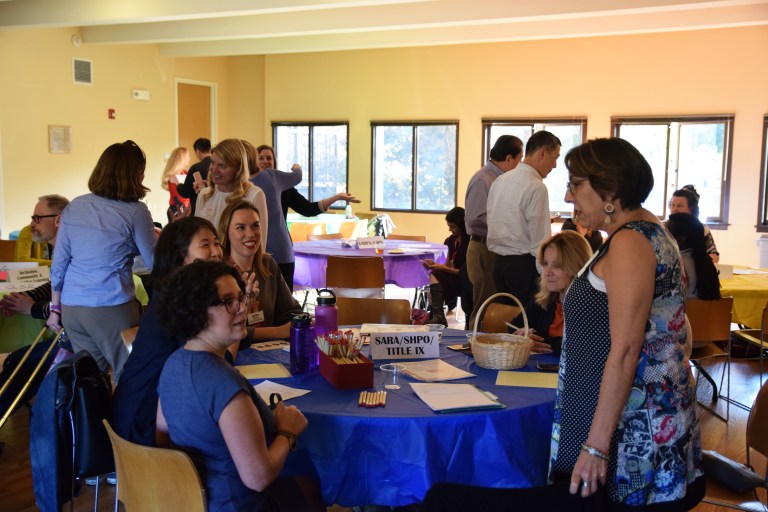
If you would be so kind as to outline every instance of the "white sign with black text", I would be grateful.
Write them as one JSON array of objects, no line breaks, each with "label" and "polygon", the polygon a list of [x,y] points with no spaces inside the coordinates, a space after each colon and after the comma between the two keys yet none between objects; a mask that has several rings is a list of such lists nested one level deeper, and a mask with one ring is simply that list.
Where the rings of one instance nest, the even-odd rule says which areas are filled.
[{"label": "white sign with black text", "polygon": [[371,355],[373,360],[402,359],[430,359],[439,358],[439,341],[438,332],[434,331],[426,332],[374,332],[370,334]]},{"label": "white sign with black text", "polygon": [[364,249],[375,249],[384,250],[384,238],[380,236],[375,236],[373,237],[361,237],[357,238],[357,248],[361,250]]}]

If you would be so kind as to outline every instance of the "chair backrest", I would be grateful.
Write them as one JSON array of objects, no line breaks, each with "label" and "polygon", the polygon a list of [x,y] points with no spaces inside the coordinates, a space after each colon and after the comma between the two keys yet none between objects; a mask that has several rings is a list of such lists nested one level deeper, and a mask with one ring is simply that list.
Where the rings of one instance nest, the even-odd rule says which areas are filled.
[{"label": "chair backrest", "polygon": [[0,240],[0,262],[11,262],[15,261],[16,240]]},{"label": "chair backrest", "polygon": [[[345,220],[340,223],[338,230],[343,238],[353,238],[358,225],[359,221],[354,219]],[[367,227],[367,220],[366,225]]]},{"label": "chair backrest", "polygon": [[326,286],[332,288],[379,288],[383,289],[385,284],[383,258],[378,256],[362,257],[328,256],[327,260],[326,277]]},{"label": "chair backrest", "polygon": [[307,235],[307,240],[311,241],[316,240],[341,239],[345,237],[340,233],[334,233],[332,234],[311,234]]},{"label": "chair backrest", "polygon": [[315,234],[325,234],[326,224],[322,222],[292,222],[289,227],[289,231],[291,238],[294,242],[307,241],[308,239],[308,235]]},{"label": "chair backrest", "polygon": [[368,323],[411,324],[410,317],[411,309],[409,301],[404,299],[381,299],[337,297],[337,306],[339,311],[338,320],[339,325],[356,325]]},{"label": "chair backrest", "polygon": [[124,505],[126,511],[163,510],[206,511],[206,500],[203,485],[193,462],[187,454],[178,450],[143,446],[127,441],[116,434],[105,419],[104,425],[111,440],[118,481],[118,498]]},{"label": "chair backrest", "polygon": [[686,299],[686,313],[691,325],[694,344],[716,341],[725,341],[730,339],[731,333],[730,328],[733,303],[733,297],[724,297],[717,300]]},{"label": "chair backrest", "polygon": [[[511,321],[520,314],[520,307],[497,303],[489,303],[486,308],[482,318],[482,332],[493,333],[504,333],[508,332],[508,327],[506,323]],[[519,327],[523,327],[521,324]]]},{"label": "chair backrest", "polygon": [[422,235],[406,235],[390,234],[386,239],[393,240],[405,240],[422,242],[426,242],[426,236]]},{"label": "chair backrest", "polygon": [[768,382],[766,382],[759,391],[755,399],[748,418],[746,435],[747,441],[747,461],[749,464],[749,447],[755,450],[765,457],[768,457],[768,435],[765,433],[768,432]]}]

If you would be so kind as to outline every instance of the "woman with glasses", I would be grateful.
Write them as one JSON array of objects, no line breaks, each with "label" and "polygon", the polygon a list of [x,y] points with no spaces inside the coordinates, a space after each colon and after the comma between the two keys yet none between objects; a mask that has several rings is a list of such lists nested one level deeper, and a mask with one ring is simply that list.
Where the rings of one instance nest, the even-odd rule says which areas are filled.
[{"label": "woman with glasses", "polygon": [[155,422],[157,406],[157,383],[164,364],[168,357],[184,344],[185,340],[168,334],[158,319],[158,294],[173,271],[194,261],[221,261],[222,251],[216,231],[210,222],[200,217],[186,217],[168,225],[162,232],[157,243],[152,278],[156,291],[142,316],[138,331],[119,383],[115,389],[112,401],[112,426],[121,437],[136,443],[149,446],[155,445]]},{"label": "woman with glasses", "polygon": [[224,255],[224,261],[235,267],[241,275],[253,276],[258,283],[259,294],[251,299],[247,316],[248,342],[289,338],[291,316],[301,311],[301,307],[291,293],[274,259],[264,251],[261,232],[262,227],[260,212],[254,205],[246,201],[236,201],[229,205],[222,213],[219,229]]},{"label": "woman with glasses", "polygon": [[91,354],[103,372],[112,367],[114,383],[118,382],[129,353],[121,338],[121,331],[139,324],[141,305],[136,299],[132,270],[134,259],[139,254],[150,271],[153,266],[154,250],[157,240],[151,215],[146,205],[141,200],[149,190],[143,184],[146,162],[144,152],[131,140],[109,146],[101,155],[89,179],[88,186],[92,193],[75,198],[61,214],[51,272],[52,298],[47,325],[56,332],[65,327],[75,351],[85,350]]},{"label": "woman with glasses", "polygon": [[158,317],[171,334],[186,340],[184,347],[171,355],[165,363],[158,386],[157,423],[157,445],[182,449],[192,458],[202,479],[210,512],[250,510],[289,511],[324,510],[316,481],[303,478],[279,477],[289,452],[296,448],[296,438],[307,428],[307,420],[295,406],[286,406],[279,401],[273,413],[255,391],[252,385],[225,360],[226,348],[245,337],[247,300],[245,284],[237,270],[223,263],[197,261],[176,270],[159,296]]}]

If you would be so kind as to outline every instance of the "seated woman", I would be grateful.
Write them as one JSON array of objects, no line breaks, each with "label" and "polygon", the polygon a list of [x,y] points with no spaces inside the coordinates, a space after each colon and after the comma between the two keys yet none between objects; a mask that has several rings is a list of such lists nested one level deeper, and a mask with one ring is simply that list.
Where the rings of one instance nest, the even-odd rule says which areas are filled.
[{"label": "seated woman", "polygon": [[249,341],[262,341],[289,337],[291,316],[301,311],[301,307],[291,293],[281,274],[278,266],[272,256],[264,252],[261,235],[260,212],[252,203],[245,201],[236,201],[226,207],[222,214],[219,226],[225,261],[236,268],[241,273],[251,273],[259,283],[259,295],[251,300],[247,316],[248,337]]},{"label": "seated woman", "polygon": [[687,280],[687,297],[708,300],[716,300],[721,298],[720,285],[717,269],[707,253],[703,224],[693,215],[686,213],[676,213],[670,215],[666,225],[667,229],[677,242],[680,250]]},{"label": "seated woman", "polygon": [[441,324],[447,327],[447,321],[444,310],[444,305],[447,301],[450,311],[455,307],[457,297],[461,297],[464,310],[472,311],[472,290],[462,286],[460,271],[465,264],[469,238],[464,221],[465,209],[456,206],[447,213],[445,218],[448,229],[451,234],[444,242],[448,249],[448,256],[445,264],[438,264],[430,259],[423,260],[422,264],[431,271],[430,278],[430,303],[431,315],[427,323]]},{"label": "seated woman", "polygon": [[[586,239],[575,231],[566,230],[557,233],[540,245],[537,254],[537,260],[542,269],[540,277],[539,291],[525,309],[529,324],[529,336],[534,342],[533,351],[541,353],[553,353],[559,356],[561,351],[564,322],[562,305],[566,292],[574,278],[592,256],[592,251]],[[523,325],[522,313],[511,322],[518,327]],[[522,335],[524,330],[519,328],[514,334]]]},{"label": "seated woman", "polygon": [[[157,406],[157,383],[164,364],[168,357],[184,344],[185,340],[166,333],[158,318],[158,301],[156,292],[142,316],[138,331],[120,380],[113,394],[111,424],[115,431],[122,437],[136,443],[151,446],[155,445],[155,421]],[[151,274],[156,290],[160,290],[173,270],[197,260],[208,261],[221,261],[222,251],[216,231],[210,222],[200,217],[186,217],[168,225],[161,233],[155,249],[155,264]]]},{"label": "seated woman", "polygon": [[228,347],[246,336],[246,313],[249,296],[245,291],[245,284],[237,271],[225,263],[197,261],[178,270],[170,277],[159,298],[158,317],[171,334],[185,340],[186,344],[168,358],[161,374],[158,388],[157,421],[157,442],[159,446],[173,446],[186,452],[193,460],[204,483],[209,512],[251,510],[292,511],[324,510],[316,483],[305,478],[306,492],[296,478],[278,478],[290,450],[295,449],[297,437],[307,428],[307,420],[296,407],[278,403],[273,414],[248,381],[223,359]]},{"label": "seated woman", "polygon": [[[674,191],[669,203],[669,208],[670,214],[681,213],[688,213],[698,217],[700,212],[699,209],[699,200],[700,196],[693,185],[688,184],[682,187],[681,189]],[[704,224],[705,244],[707,253],[714,263],[719,263],[719,253],[716,246],[710,229]]]}]

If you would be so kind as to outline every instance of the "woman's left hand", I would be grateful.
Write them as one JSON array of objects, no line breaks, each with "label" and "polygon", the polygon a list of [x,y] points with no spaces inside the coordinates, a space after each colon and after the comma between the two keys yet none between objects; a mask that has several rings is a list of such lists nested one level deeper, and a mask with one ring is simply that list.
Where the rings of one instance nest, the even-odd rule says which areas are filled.
[{"label": "woman's left hand", "polygon": [[596,492],[598,488],[598,482],[605,486],[607,470],[607,462],[582,450],[572,472],[569,491],[572,494],[580,493],[582,497],[587,497]]}]

